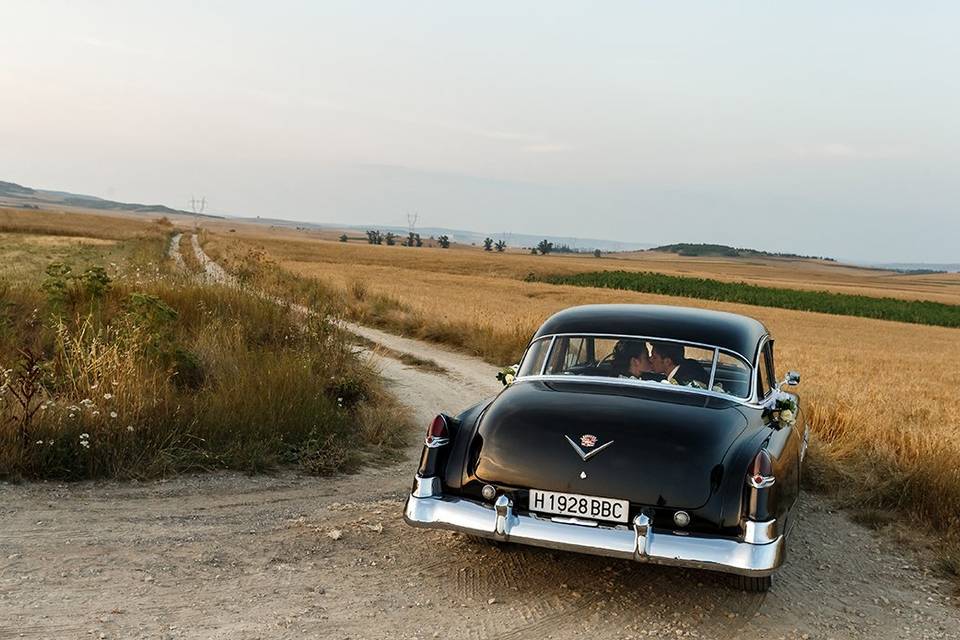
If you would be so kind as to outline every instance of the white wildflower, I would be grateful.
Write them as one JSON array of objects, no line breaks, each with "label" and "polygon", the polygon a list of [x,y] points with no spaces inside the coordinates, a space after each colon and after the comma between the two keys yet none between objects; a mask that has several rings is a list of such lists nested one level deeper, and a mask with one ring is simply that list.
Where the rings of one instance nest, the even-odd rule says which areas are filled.
[{"label": "white wildflower", "polygon": [[92,400],[88,399],[85,399],[80,402],[80,404],[85,407],[90,407],[94,404]]},{"label": "white wildflower", "polygon": [[44,442],[42,439],[37,441],[36,442],[37,445],[41,445],[45,443]]},{"label": "white wildflower", "polygon": [[92,412],[92,416],[97,416],[101,413],[100,412],[99,410],[95,410],[93,411]]},{"label": "white wildflower", "polygon": [[111,411],[110,414],[109,414],[112,419],[116,419],[118,417],[118,413],[115,411]]},{"label": "white wildflower", "polygon": [[113,398],[113,394],[111,393],[105,393],[102,397],[106,400],[110,400]]},{"label": "white wildflower", "polygon": [[126,428],[128,432],[134,432],[134,427],[131,425],[130,425]]}]

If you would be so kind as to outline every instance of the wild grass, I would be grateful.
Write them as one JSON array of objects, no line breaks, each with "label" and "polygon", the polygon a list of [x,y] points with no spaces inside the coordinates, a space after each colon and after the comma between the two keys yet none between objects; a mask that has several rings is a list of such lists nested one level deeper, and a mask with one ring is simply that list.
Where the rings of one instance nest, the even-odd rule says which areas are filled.
[{"label": "wild grass", "polygon": [[960,306],[922,300],[908,300],[836,293],[767,287],[744,283],[729,283],[711,279],[683,277],[647,272],[607,271],[547,276],[538,279],[553,284],[565,284],[586,287],[619,289],[664,295],[826,313],[949,327],[960,327]]},{"label": "wild grass", "polygon": [[[286,463],[299,463],[315,473],[348,470],[358,465],[365,451],[383,452],[399,446],[405,423],[379,414],[389,403],[373,373],[358,360],[344,337],[324,321],[301,317],[284,308],[233,289],[157,282],[134,289],[116,285],[98,301],[74,300],[61,313],[51,309],[49,302],[24,291],[4,291],[3,392],[0,396],[0,471],[7,477],[47,478],[128,477],[163,475],[182,470],[225,468],[260,471]],[[30,306],[39,306],[39,313],[25,313]]]},{"label": "wild grass", "polygon": [[134,253],[156,249],[145,262],[131,261],[114,269],[53,264],[39,283],[0,283],[0,477],[76,479],[102,477],[151,477],[184,471],[224,468],[255,472],[295,463],[313,474],[352,470],[365,459],[395,456],[409,425],[395,400],[382,388],[375,372],[356,355],[348,337],[324,319],[337,311],[333,293],[314,282],[302,286],[327,305],[326,315],[312,318],[237,288],[202,285],[166,273],[159,265],[162,247],[133,235]]},{"label": "wild grass", "polygon": [[[960,368],[960,334],[956,329],[675,297],[638,292],[525,282],[516,276],[524,267],[505,268],[499,257],[454,250],[429,254],[422,269],[406,248],[350,246],[348,252],[333,241],[312,250],[312,259],[298,245],[288,257],[285,243],[265,243],[265,253],[289,273],[334,288],[343,299],[349,317],[399,333],[442,342],[500,365],[516,362],[536,328],[552,313],[572,305],[592,303],[646,303],[696,306],[745,314],[763,321],[777,339],[777,370],[799,369],[802,373],[801,396],[804,415],[814,434],[806,481],[852,506],[897,514],[898,520],[921,523],[948,538],[960,538],[960,405],[956,400]],[[568,259],[560,258],[548,263],[551,270]],[[480,259],[499,266],[484,269]],[[450,272],[443,272],[443,260],[450,261]],[[540,258],[507,256],[530,262]],[[214,234],[210,244],[220,243]]]},{"label": "wild grass", "polygon": [[0,278],[12,283],[40,283],[47,266],[54,262],[68,263],[80,271],[98,265],[115,273],[127,263],[136,264],[143,273],[159,269],[162,251],[170,230],[169,225],[148,219],[131,220],[117,217],[80,214],[67,214],[50,211],[29,211],[0,208]]}]

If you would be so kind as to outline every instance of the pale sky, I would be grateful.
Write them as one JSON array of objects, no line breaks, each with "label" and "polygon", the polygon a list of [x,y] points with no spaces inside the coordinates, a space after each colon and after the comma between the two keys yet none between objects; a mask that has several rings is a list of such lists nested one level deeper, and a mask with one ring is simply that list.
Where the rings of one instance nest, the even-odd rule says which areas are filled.
[{"label": "pale sky", "polygon": [[818,1],[792,2],[448,2],[179,2],[0,0],[0,179],[32,186],[186,208],[191,195],[206,195],[213,212],[308,221],[404,225],[408,210],[420,213],[421,225],[651,242],[709,242],[868,261],[960,262],[960,6],[952,2]]}]

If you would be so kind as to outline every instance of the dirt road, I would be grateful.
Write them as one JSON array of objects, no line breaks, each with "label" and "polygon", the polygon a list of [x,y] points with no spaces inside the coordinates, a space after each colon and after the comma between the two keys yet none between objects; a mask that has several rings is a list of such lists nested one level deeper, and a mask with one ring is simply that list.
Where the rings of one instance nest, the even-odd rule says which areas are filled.
[{"label": "dirt road", "polygon": [[[232,474],[183,477],[164,482],[0,485],[0,638],[558,638],[926,638],[960,638],[960,612],[951,596],[953,587],[920,569],[931,564],[925,552],[898,550],[896,543],[864,530],[814,495],[803,499],[787,562],[769,594],[747,594],[731,589],[723,576],[515,546],[480,547],[453,533],[416,530],[403,525],[401,513],[422,434],[413,433],[406,462],[329,480],[288,474],[253,478]],[[442,364],[450,375],[430,374],[381,357],[376,360],[395,391],[424,426],[437,411],[456,412],[498,388],[490,365],[447,350],[363,328],[363,335],[396,351],[415,353]]]}]

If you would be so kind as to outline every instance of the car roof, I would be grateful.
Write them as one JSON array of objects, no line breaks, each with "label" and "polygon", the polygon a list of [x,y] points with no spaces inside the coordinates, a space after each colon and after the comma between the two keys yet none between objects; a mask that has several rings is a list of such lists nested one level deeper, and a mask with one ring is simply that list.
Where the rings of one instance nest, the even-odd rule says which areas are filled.
[{"label": "car roof", "polygon": [[752,361],[761,340],[768,332],[764,325],[755,319],[736,314],[689,307],[635,304],[598,304],[572,307],[558,312],[546,320],[533,338],[557,334],[592,334],[633,335],[693,342],[714,346],[741,354]]}]

